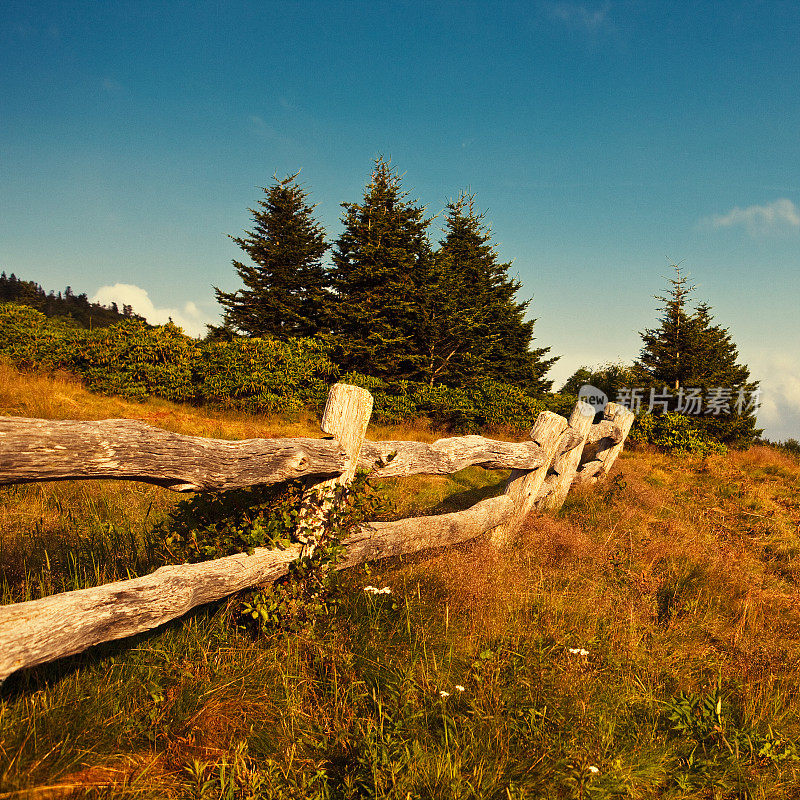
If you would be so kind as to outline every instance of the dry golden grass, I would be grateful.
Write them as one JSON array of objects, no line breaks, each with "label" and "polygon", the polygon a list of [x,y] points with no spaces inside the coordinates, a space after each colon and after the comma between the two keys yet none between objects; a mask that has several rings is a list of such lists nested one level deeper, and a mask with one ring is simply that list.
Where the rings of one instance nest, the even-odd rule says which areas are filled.
[{"label": "dry golden grass", "polygon": [[[800,653],[800,463],[768,447],[757,447],[703,460],[642,452],[623,454],[607,485],[574,492],[560,515],[533,517],[512,549],[499,554],[487,542],[444,552],[420,566],[385,574],[385,579],[408,580],[403,570],[436,575],[445,592],[450,613],[468,621],[463,635],[478,640],[515,628],[527,633],[547,634],[560,644],[591,649],[599,643],[642,664],[652,664],[647,680],[663,681],[663,674],[677,668],[706,676],[718,669],[741,680],[758,682],[758,694],[781,683],[786,692],[796,680]],[[614,479],[625,480],[625,489],[614,493]]]},{"label": "dry golden grass", "polygon": [[[252,438],[322,437],[318,420],[309,412],[290,419],[275,415],[255,415],[244,412],[193,407],[156,398],[141,403],[90,393],[77,378],[67,373],[54,374],[23,373],[0,360],[0,415],[50,419],[96,420],[113,418],[134,419],[177,433],[229,440]],[[6,531],[29,529],[38,525],[44,532],[52,532],[62,523],[64,509],[75,509],[86,503],[129,508],[129,519],[141,519],[149,512],[163,513],[178,500],[172,492],[145,485],[103,481],[86,483],[46,484],[19,489],[10,503],[0,503],[0,523]],[[415,477],[403,482],[393,481],[392,490],[399,516],[408,516],[439,507],[451,497],[456,498],[438,510],[458,510],[495,491],[503,477],[472,467],[453,477]],[[413,440],[431,442],[446,435],[422,421],[397,425],[371,424],[366,435],[375,440]]]},{"label": "dry golden grass", "polygon": [[[231,626],[226,614],[192,617],[136,645],[76,667],[75,676],[52,673],[0,702],[0,777],[11,775],[16,786],[107,785],[109,796],[190,797],[186,768],[194,760],[231,763],[237,742],[246,741],[263,762],[272,758],[287,775],[339,769],[379,726],[371,692],[389,687],[381,703],[408,689],[404,669],[420,695],[437,697],[441,686],[468,685],[456,727],[460,749],[437,752],[421,722],[406,722],[404,747],[417,737],[428,749],[405,770],[450,775],[456,789],[428,788],[419,797],[481,797],[464,789],[494,768],[501,777],[484,796],[503,797],[516,762],[532,753],[527,768],[532,794],[507,797],[793,797],[800,783],[795,765],[742,760],[748,791],[737,789],[730,765],[716,774],[720,786],[678,790],[672,776],[681,770],[663,708],[681,692],[704,693],[719,682],[739,710],[742,730],[777,730],[784,739],[800,738],[800,461],[767,446],[705,459],[626,450],[605,483],[572,493],[561,513],[533,517],[512,547],[500,552],[483,539],[444,551],[371,565],[371,574],[351,571],[352,592],[325,636],[254,642]],[[170,508],[176,495],[140,484],[77,482],[5,489],[0,492],[0,526],[5,558],[16,541],[85,543],[89,527],[139,532]],[[59,418],[133,417],[179,432],[225,438],[320,434],[311,416],[294,422],[186,407],[159,400],[138,404],[91,395],[69,376],[24,376],[0,365],[0,413]],[[448,478],[414,478],[390,483],[403,515],[465,506],[501,487],[503,479],[473,468]],[[430,428],[375,426],[370,438],[438,438]],[[367,601],[359,589],[364,583],[392,586],[398,608]],[[585,792],[580,764],[598,764],[609,794]],[[524,701],[540,715],[527,728],[513,727],[522,677]],[[468,683],[471,665],[481,652],[490,652],[485,684]],[[83,712],[97,722],[97,731],[87,735],[73,720]],[[143,688],[154,680],[164,689],[156,704]],[[521,677],[501,671],[517,657]],[[110,566],[101,563],[96,580],[111,576]],[[34,724],[39,742],[25,738]]]}]

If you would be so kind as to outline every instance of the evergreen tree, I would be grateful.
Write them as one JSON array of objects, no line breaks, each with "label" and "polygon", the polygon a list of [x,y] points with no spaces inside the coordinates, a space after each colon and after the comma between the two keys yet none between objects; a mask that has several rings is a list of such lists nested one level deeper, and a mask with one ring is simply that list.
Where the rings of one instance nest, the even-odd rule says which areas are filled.
[{"label": "evergreen tree", "polygon": [[[727,329],[713,323],[713,317],[709,304],[701,303],[692,308],[690,302],[694,288],[677,265],[667,295],[655,297],[663,304],[658,328],[648,329],[641,333],[643,344],[638,360],[634,366],[634,374],[642,387],[651,387],[656,390],[666,388],[675,398],[671,403],[670,410],[683,411],[685,390],[700,389],[703,400],[701,413],[692,414],[698,425],[720,441],[738,445],[749,443],[757,435],[755,409],[750,406],[759,382],[751,382],[748,367],[738,363],[738,351]],[[707,413],[711,399],[717,399],[721,413]]]},{"label": "evergreen tree", "polygon": [[623,391],[639,385],[639,377],[634,371],[632,366],[624,363],[607,363],[596,367],[581,366],[573,375],[569,377],[559,391],[561,394],[577,395],[583,385],[587,384],[602,390],[612,402]]},{"label": "evergreen tree", "polygon": [[431,298],[440,297],[438,325],[431,326],[435,333],[428,348],[428,371],[432,380],[440,375],[447,382],[463,385],[484,376],[516,384],[533,393],[550,390],[552,383],[543,378],[557,358],[544,358],[550,348],[530,349],[535,320],[524,320],[530,301],[517,302],[516,297],[522,283],[509,277],[510,263],[500,263],[482,214],[475,212],[473,195],[462,194],[456,201],[447,205],[445,236],[436,255],[438,290]]},{"label": "evergreen tree", "polygon": [[432,257],[427,231],[430,220],[425,218],[424,209],[408,199],[399,177],[386,160],[378,157],[361,203],[343,203],[344,213],[342,219],[345,228],[335,244],[330,280],[335,294],[331,307],[331,327],[336,361],[346,369],[386,378],[417,378],[423,370],[423,358],[419,345],[418,329],[422,312],[424,287],[431,277]]},{"label": "evergreen tree", "polygon": [[314,335],[322,330],[327,299],[325,271],[320,261],[328,248],[324,238],[324,230],[313,218],[314,207],[307,204],[307,194],[296,182],[297,174],[281,179],[275,179],[272,185],[263,189],[266,197],[258,202],[258,209],[251,209],[254,228],[243,237],[230,237],[247,255],[252,263],[232,262],[246,288],[229,293],[214,287],[217,299],[224,309],[224,328],[254,336],[274,336],[281,339]]}]

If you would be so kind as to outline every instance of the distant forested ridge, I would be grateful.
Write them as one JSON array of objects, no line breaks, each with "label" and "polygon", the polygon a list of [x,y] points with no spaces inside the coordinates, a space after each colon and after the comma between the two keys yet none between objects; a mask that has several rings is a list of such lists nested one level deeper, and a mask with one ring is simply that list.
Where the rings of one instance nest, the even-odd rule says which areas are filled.
[{"label": "distant forested ridge", "polygon": [[51,291],[47,293],[37,282],[20,279],[13,273],[7,276],[4,270],[0,275],[0,302],[11,302],[35,308],[47,317],[64,319],[84,328],[105,327],[127,319],[135,319],[144,320],[133,312],[131,306],[125,304],[121,311],[115,302],[108,306],[88,301],[87,293],[74,294],[71,287],[67,286],[63,293]]}]

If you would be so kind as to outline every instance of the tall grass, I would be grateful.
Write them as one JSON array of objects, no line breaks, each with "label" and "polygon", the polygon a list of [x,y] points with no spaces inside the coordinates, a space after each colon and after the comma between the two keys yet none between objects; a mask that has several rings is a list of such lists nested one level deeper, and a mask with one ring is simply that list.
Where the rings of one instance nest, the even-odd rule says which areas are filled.
[{"label": "tall grass", "polygon": [[[609,482],[571,494],[559,515],[534,517],[512,548],[499,552],[482,540],[438,553],[370,565],[342,574],[337,605],[306,634],[253,638],[236,626],[233,601],[204,608],[155,632],[12,676],[0,690],[0,797],[50,796],[216,798],[486,798],[771,798],[800,796],[797,751],[800,663],[800,607],[797,602],[800,544],[800,461],[765,446],[723,456],[677,458],[644,451],[624,453]],[[5,602],[107,580],[153,567],[152,526],[172,508],[174,494],[137,484],[86,482],[0,489],[0,516]],[[0,411],[45,416],[43,391],[60,392],[75,402],[69,414],[79,417],[160,415],[157,424],[190,433],[219,436],[284,435],[280,421],[200,412],[158,401],[138,406],[85,394],[66,378],[29,389],[32,379],[0,377]],[[451,478],[395,482],[395,498],[413,512],[457,507],[497,488],[476,469]],[[435,437],[435,431],[373,433],[373,438]],[[391,594],[369,595],[366,584],[391,587]]]}]

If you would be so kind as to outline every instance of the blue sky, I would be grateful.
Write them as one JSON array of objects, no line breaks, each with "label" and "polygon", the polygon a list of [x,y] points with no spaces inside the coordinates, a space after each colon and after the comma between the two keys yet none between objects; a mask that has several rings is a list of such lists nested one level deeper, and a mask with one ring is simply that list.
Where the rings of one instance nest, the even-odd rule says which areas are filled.
[{"label": "blue sky", "polygon": [[500,256],[512,263],[536,319],[537,344],[563,356],[551,375],[561,381],[581,365],[636,357],[640,330],[656,323],[656,300],[671,262],[681,262],[734,339],[763,389],[762,423],[773,438],[800,437],[800,45],[800,6],[793,2],[558,2],[329,2],[195,3],[5,3],[0,30],[0,268],[58,290],[66,285],[107,300],[115,293],[157,323],[170,315],[195,334],[218,314],[211,286],[238,287],[231,261],[240,253],[225,234],[241,234],[262,186],[297,169],[331,238],[340,232],[340,202],[359,200],[376,154],[391,157],[409,191],[435,214],[462,189],[470,189],[491,223]]}]

